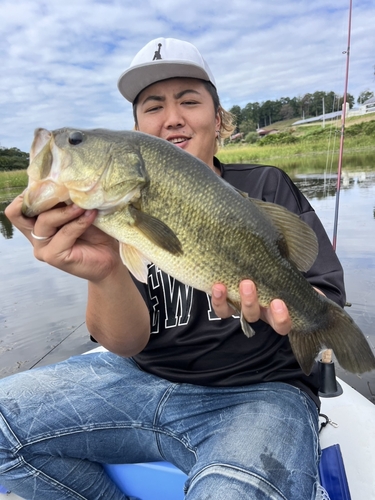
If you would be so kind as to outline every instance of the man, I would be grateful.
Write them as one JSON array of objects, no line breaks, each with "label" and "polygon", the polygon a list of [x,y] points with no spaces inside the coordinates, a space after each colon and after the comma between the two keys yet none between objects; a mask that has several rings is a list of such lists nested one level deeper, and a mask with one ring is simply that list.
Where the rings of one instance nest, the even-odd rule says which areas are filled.
[{"label": "man", "polygon": [[[186,500],[255,498],[281,500],[313,500],[320,491],[317,466],[319,460],[317,374],[304,375],[293,356],[287,335],[291,328],[291,321],[285,304],[276,298],[267,309],[259,305],[255,285],[247,279],[240,284],[243,315],[257,333],[249,340],[243,335],[238,318],[226,301],[226,289],[220,282],[213,287],[211,301],[205,293],[185,287],[151,264],[147,286],[133,279],[119,258],[117,242],[93,226],[96,210],[83,210],[74,205],[55,208],[32,220],[21,216],[21,198],[17,198],[7,209],[7,215],[32,243],[37,258],[88,281],[87,326],[92,336],[110,352],[75,357],[61,363],[9,377],[0,382],[0,468],[3,484],[21,496],[51,500],[64,498],[123,499],[123,495],[105,474],[100,464],[168,460],[187,473]],[[284,173],[276,168],[250,165],[223,165],[214,156],[219,138],[231,133],[231,120],[220,104],[213,75],[197,49],[186,41],[159,38],[149,43],[138,53],[119,81],[119,90],[133,105],[136,129],[171,142],[202,160],[219,175],[251,196],[283,205],[297,214],[315,230],[319,240],[319,255],[306,277],[317,290],[342,305],[345,299],[341,268],[323,228],[308,202]]]}]

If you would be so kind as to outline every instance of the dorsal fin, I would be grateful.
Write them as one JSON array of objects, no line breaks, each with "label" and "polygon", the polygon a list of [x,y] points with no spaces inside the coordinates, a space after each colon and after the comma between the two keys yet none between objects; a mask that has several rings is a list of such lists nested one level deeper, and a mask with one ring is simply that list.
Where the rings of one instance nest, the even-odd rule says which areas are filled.
[{"label": "dorsal fin", "polygon": [[317,257],[318,251],[318,241],[315,232],[295,214],[291,212],[284,207],[273,203],[251,198],[251,201],[270,218],[273,224],[284,238],[286,245],[287,256],[297,267],[300,271],[305,272],[309,270]]}]

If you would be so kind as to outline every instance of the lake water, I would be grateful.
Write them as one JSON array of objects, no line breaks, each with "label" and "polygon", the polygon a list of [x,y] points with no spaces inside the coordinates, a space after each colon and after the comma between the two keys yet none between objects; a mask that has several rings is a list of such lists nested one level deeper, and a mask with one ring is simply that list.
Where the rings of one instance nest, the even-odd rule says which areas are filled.
[{"label": "lake water", "polygon": [[[71,355],[84,352],[96,346],[90,341],[85,325],[85,308],[87,295],[86,282],[39,262],[33,257],[30,244],[10,223],[4,216],[5,202],[1,201],[11,196],[0,191],[0,377],[64,359]],[[375,352],[375,166],[375,159],[373,154],[370,159],[356,160],[344,170],[340,200],[337,252],[344,268],[348,302],[352,305],[346,309],[363,331]],[[335,199],[336,175],[316,173],[315,162],[314,167],[302,169],[313,173],[299,173],[296,165],[292,171],[291,177],[310,200],[332,239]],[[364,374],[360,376],[346,373],[337,365],[336,373],[375,404],[375,372]],[[319,170],[324,173],[324,167]]]}]

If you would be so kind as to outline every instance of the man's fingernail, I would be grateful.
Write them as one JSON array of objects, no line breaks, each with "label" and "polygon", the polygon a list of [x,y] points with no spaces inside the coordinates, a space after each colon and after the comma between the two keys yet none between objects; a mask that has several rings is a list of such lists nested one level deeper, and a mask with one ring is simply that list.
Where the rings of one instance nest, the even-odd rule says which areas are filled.
[{"label": "man's fingernail", "polygon": [[251,295],[253,292],[253,287],[250,283],[244,282],[242,284],[242,293],[245,295]]},{"label": "man's fingernail", "polygon": [[283,312],[285,308],[284,302],[282,300],[278,299],[274,299],[272,302],[272,307],[275,312]]}]

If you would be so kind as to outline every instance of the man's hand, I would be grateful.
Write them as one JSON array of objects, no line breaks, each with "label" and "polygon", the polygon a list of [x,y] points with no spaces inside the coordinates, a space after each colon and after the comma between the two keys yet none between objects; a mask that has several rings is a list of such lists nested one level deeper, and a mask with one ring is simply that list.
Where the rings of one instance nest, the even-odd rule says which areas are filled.
[{"label": "man's hand", "polygon": [[[256,322],[260,319],[269,324],[275,331],[281,335],[287,335],[291,329],[292,323],[288,310],[284,302],[279,299],[275,299],[271,302],[269,307],[262,307],[259,303],[255,284],[250,280],[243,280],[240,284],[241,307],[244,318],[250,323]],[[221,318],[227,318],[236,313],[233,309],[227,302],[227,294],[226,287],[221,284],[215,284],[212,289],[212,305],[217,316]]]}]

